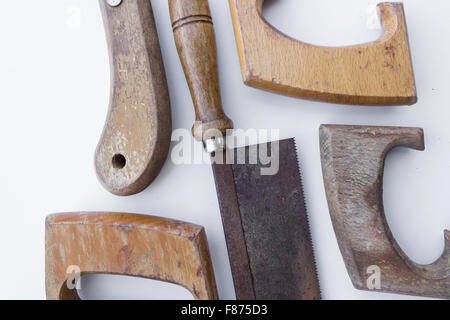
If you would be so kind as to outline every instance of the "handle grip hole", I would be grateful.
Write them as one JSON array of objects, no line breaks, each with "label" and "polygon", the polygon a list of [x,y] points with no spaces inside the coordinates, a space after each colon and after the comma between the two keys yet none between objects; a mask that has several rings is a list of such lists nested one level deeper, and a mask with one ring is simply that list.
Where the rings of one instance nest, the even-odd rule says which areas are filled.
[{"label": "handle grip hole", "polygon": [[115,154],[112,159],[112,164],[115,169],[122,169],[125,167],[126,163],[126,159],[124,155],[120,154]]}]

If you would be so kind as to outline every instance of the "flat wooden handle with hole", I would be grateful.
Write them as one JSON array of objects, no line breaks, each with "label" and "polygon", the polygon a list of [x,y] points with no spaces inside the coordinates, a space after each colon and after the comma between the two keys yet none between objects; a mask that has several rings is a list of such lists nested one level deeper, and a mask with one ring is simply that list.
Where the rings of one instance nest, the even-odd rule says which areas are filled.
[{"label": "flat wooden handle with hole", "polygon": [[111,68],[111,91],[109,112],[104,130],[96,151],[95,162],[97,176],[104,187],[114,194],[123,196],[135,194],[146,188],[158,175],[166,159],[170,145],[172,125],[168,88],[154,18],[149,0],[124,0],[117,6],[111,6],[104,0],[99,0],[107,36]]},{"label": "flat wooden handle with hole", "polygon": [[203,227],[187,223],[156,217],[142,215],[119,213],[68,213],[48,216],[46,222],[46,294],[48,300],[74,300],[79,299],[76,286],[79,277],[85,274],[111,274],[132,276],[164,281],[180,285],[190,291],[195,299],[202,300],[217,299],[217,290],[205,232]]},{"label": "flat wooden handle with hole", "polygon": [[224,113],[220,94],[216,49],[216,45],[212,21],[207,0],[169,0],[170,12],[175,40],[179,54],[189,86],[195,109],[196,117],[196,121],[193,127],[193,134],[196,139],[200,141],[204,141],[211,138],[208,133],[214,134],[214,130],[219,130],[222,134],[226,134],[226,130],[234,128],[232,122]]}]

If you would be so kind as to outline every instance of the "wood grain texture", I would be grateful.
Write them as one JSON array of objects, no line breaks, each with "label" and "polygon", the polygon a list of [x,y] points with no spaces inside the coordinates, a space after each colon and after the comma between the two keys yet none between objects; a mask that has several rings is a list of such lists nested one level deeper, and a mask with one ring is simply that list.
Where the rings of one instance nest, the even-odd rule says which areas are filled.
[{"label": "wood grain texture", "polygon": [[99,0],[107,36],[111,68],[111,93],[109,111],[104,130],[96,151],[95,164],[97,175],[103,186],[112,193],[123,196],[137,193],[143,190],[156,178],[164,163],[169,150],[172,126],[169,97],[166,78],[156,28],[151,6],[149,0],[123,0],[118,7],[111,7],[103,0]]},{"label": "wood grain texture", "polygon": [[227,130],[233,128],[233,122],[224,114],[220,93],[217,60],[216,45],[212,20],[207,0],[169,0],[170,11],[175,41],[190,90],[195,108],[196,120],[192,129],[194,137],[199,141],[204,141],[214,137],[217,130],[225,135]]},{"label": "wood grain texture", "polygon": [[217,299],[217,290],[205,232],[203,227],[186,223],[151,216],[117,213],[68,213],[48,216],[46,220],[46,289],[47,299],[56,300],[75,299],[79,298],[76,290],[69,290],[66,282],[68,278],[67,268],[74,265],[80,268],[81,274],[98,273],[134,276],[165,281],[181,285],[191,292],[195,299]]},{"label": "wood grain texture", "polygon": [[383,204],[383,175],[386,155],[393,148],[402,146],[424,151],[424,137],[422,129],[415,128],[349,126],[323,125],[320,130],[321,155],[323,174],[330,213],[341,252],[351,279],[356,289],[369,290],[367,283],[370,277],[369,268],[374,265],[380,269],[380,287],[372,290],[450,299],[450,231],[444,231],[445,247],[441,258],[429,265],[420,265],[410,260],[397,243],[389,227],[385,216]]},{"label": "wood grain texture", "polygon": [[289,96],[332,103],[366,105],[410,105],[417,102],[416,90],[403,5],[399,3],[382,3],[378,7],[384,34],[375,42],[355,46],[341,47],[327,47],[312,45],[290,38],[273,27],[262,16],[263,0],[229,0],[244,82],[249,86]]}]

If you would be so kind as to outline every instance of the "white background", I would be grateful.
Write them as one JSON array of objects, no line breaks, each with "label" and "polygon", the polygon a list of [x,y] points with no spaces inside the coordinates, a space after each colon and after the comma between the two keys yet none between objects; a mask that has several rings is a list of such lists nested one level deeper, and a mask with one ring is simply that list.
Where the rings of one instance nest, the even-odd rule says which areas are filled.
[{"label": "white background", "polygon": [[[104,124],[109,98],[109,65],[105,37],[98,2],[94,0],[0,1],[0,131],[1,143],[0,168],[1,222],[0,243],[0,298],[45,299],[44,276],[44,219],[49,213],[76,211],[114,211],[153,214],[200,224],[206,227],[220,298],[233,300],[234,292],[211,167],[207,165],[177,166],[168,161],[157,180],[141,194],[125,198],[114,196],[103,189],[97,181],[93,165],[93,155]],[[343,262],[330,221],[322,179],[317,128],[323,123],[413,126],[425,128],[426,152],[396,149],[388,156],[385,180],[385,203],[387,218],[394,235],[407,254],[418,263],[431,263],[439,257],[444,247],[443,230],[450,227],[448,199],[450,192],[450,137],[448,92],[450,85],[449,0],[404,0],[419,98],[419,103],[411,107],[373,107],[343,106],[311,102],[268,93],[243,86],[229,8],[227,0],[210,0],[217,40],[221,83],[224,105],[228,114],[239,128],[281,128],[281,138],[295,137],[300,150],[299,155],[323,295],[324,299],[401,299],[407,296],[358,291],[353,288]],[[380,34],[372,8],[379,1],[359,0],[267,0],[265,15],[270,22],[290,36],[315,44],[339,46],[375,40]],[[169,16],[167,0],[152,0],[170,89],[174,128],[190,128],[194,118],[191,100],[174,43]],[[90,298],[186,298],[190,295],[184,289],[147,280],[99,276],[83,280],[83,297]]]}]

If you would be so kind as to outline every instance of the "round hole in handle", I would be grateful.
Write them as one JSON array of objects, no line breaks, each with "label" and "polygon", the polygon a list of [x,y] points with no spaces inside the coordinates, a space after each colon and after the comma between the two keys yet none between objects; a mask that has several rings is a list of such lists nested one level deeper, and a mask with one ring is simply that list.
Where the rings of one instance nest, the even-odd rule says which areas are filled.
[{"label": "round hole in handle", "polygon": [[126,159],[124,155],[120,154],[115,154],[112,159],[112,164],[115,169],[122,169],[125,167],[126,163]]}]

